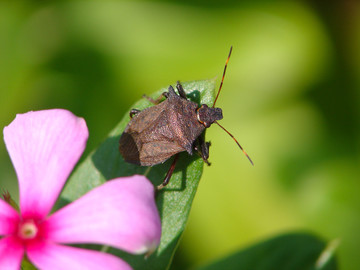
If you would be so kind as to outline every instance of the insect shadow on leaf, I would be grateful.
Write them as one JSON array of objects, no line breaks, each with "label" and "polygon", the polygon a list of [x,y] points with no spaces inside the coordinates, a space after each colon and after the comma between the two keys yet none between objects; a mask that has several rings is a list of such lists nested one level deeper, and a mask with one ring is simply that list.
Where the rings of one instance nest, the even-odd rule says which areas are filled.
[{"label": "insect shadow on leaf", "polygon": [[214,122],[218,125],[233,138],[252,164],[253,162],[232,134],[229,132],[216,121],[223,119],[222,109],[214,107],[222,88],[228,62],[232,51],[231,47],[224,69],[220,86],[216,97],[212,107],[208,107],[205,103],[199,106],[196,102],[189,100],[180,82],[178,80],[176,87],[178,94],[175,92],[174,88],[170,85],[167,92],[162,93],[156,100],[149,97],[143,96],[155,105],[141,111],[133,108],[130,112],[131,121],[129,122],[120,138],[119,145],[119,150],[125,161],[131,163],[142,166],[152,166],[164,162],[173,156],[173,161],[162,183],[156,188],[159,190],[163,188],[168,184],[176,166],[179,157],[179,153],[185,151],[192,156],[194,151],[199,154],[206,164],[210,165],[208,160],[210,143],[205,141],[203,133],[205,129],[210,127]]}]

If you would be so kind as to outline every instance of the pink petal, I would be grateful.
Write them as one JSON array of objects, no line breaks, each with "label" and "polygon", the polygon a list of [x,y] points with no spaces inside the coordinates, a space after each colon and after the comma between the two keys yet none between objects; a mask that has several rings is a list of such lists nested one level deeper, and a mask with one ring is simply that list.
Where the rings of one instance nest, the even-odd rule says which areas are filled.
[{"label": "pink petal", "polygon": [[5,237],[1,239],[0,240],[0,269],[12,270],[12,269],[16,270],[20,269],[20,267],[24,252],[24,250],[23,246],[12,237]]},{"label": "pink petal", "polygon": [[130,177],[118,178],[107,182],[86,194],[82,197],[53,214],[47,221],[45,225],[46,238],[55,242],[62,243],[94,243],[108,245],[116,247],[132,253],[140,253],[155,249],[159,243],[161,234],[161,225],[159,215],[155,204],[154,193],[154,187],[146,177],[138,175]]},{"label": "pink petal", "polygon": [[53,243],[43,242],[36,245],[29,246],[27,250],[27,255],[29,259],[37,268],[42,269],[60,270],[67,269],[85,269],[90,270],[107,269],[111,270],[115,269],[122,270],[128,270],[132,268],[128,264],[117,257],[109,254],[96,251],[60,245]]},{"label": "pink petal", "polygon": [[23,216],[44,217],[48,214],[57,198],[67,178],[84,150],[88,135],[88,131],[84,120],[75,116],[70,112],[62,109],[49,110],[30,112],[23,114],[17,115],[14,121],[8,126],[4,128],[4,140],[17,174],[19,183],[20,197],[20,208]]},{"label": "pink petal", "polygon": [[0,200],[0,235],[6,235],[14,233],[16,231],[18,222],[19,220],[19,214],[7,203],[1,199]]}]

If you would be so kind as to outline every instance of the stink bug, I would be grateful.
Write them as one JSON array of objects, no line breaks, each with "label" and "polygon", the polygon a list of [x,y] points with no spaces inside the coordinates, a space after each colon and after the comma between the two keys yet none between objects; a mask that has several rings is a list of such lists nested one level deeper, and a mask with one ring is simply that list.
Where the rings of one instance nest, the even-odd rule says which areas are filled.
[{"label": "stink bug", "polygon": [[[223,119],[222,110],[219,108],[214,108],[222,87],[228,62],[232,51],[231,47],[224,69],[220,86],[216,97],[212,107],[208,107],[205,103],[200,106],[196,103],[187,99],[185,92],[179,81],[176,86],[178,95],[170,85],[167,92],[165,92],[156,100],[146,97],[150,101],[156,105],[140,111],[135,109],[130,111],[131,120],[125,129],[119,141],[119,150],[125,161],[142,166],[152,166],[164,162],[175,155],[173,162],[162,183],[156,188],[160,189],[167,185],[175,168],[179,153],[185,151],[192,155],[194,150],[198,152],[206,164],[211,165],[208,161],[210,143],[204,141],[202,134],[206,128],[210,127],[214,122],[218,125],[231,136],[253,165],[253,162],[232,134],[231,134],[216,121]],[[167,98],[160,102],[163,97]]]}]

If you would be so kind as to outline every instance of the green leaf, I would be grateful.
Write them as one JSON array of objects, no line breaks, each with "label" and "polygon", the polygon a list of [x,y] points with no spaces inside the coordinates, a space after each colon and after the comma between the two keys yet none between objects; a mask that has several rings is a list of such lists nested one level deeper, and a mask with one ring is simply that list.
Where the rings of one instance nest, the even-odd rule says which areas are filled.
[{"label": "green leaf", "polygon": [[[168,186],[159,192],[156,198],[156,202],[158,207],[162,222],[162,233],[160,245],[156,252],[145,260],[144,255],[138,256],[130,255],[111,248],[110,247],[109,252],[124,258],[136,269],[164,269],[168,268],[186,224],[193,199],[202,173],[203,165],[203,160],[196,155],[190,156],[185,152],[180,154],[179,160],[172,177]],[[172,162],[172,158],[163,164],[158,165],[151,167],[142,167],[126,163],[119,153],[118,149],[120,136],[125,128],[130,119],[127,112],[120,122],[96,151],[92,152],[76,170],[68,182],[62,194],[62,199],[68,202],[76,199],[88,191],[110,179],[137,174],[146,174],[154,185],[159,185],[163,180]],[[215,94],[215,80],[205,80],[183,83],[184,89],[190,99],[196,102],[212,105]],[[153,105],[146,99],[142,99],[130,107],[140,110]],[[168,89],[162,89],[150,96],[156,98]]]},{"label": "green leaf", "polygon": [[29,259],[24,258],[22,261],[20,269],[23,270],[37,270],[36,267],[31,264],[28,260]]},{"label": "green leaf", "polygon": [[313,235],[305,233],[293,233],[279,236],[261,243],[255,245],[242,251],[236,253],[207,266],[198,268],[197,270],[215,270],[219,269],[234,270],[240,269],[245,270],[337,270],[337,264],[333,252],[337,245],[337,241],[332,242],[328,245],[323,241]]}]

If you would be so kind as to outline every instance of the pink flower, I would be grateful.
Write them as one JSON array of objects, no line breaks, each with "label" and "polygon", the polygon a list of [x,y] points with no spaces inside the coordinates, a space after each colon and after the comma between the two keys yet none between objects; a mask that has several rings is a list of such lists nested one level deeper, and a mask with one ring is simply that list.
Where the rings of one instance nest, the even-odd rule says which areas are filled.
[{"label": "pink flower", "polygon": [[160,220],[154,200],[154,187],[144,176],[136,176],[113,179],[98,187],[53,214],[49,214],[67,178],[84,150],[88,135],[86,123],[82,118],[78,118],[66,110],[56,109],[26,113],[19,116],[8,126],[4,128],[4,140],[17,174],[19,184],[20,214],[4,201],[0,199],[0,269],[19,269],[24,254],[38,269],[131,269],[129,265],[118,257],[105,253],[68,246],[63,244],[86,243],[92,243],[112,246],[133,253],[142,253],[156,248],[160,241],[161,229]]}]

